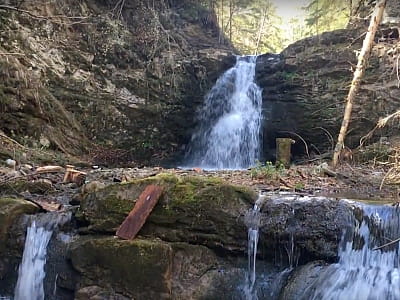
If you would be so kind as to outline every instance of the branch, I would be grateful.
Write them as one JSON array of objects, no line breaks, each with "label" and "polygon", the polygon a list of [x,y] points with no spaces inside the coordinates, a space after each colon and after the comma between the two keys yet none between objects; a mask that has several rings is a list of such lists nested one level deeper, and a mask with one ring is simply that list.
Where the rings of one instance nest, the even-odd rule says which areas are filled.
[{"label": "branch", "polygon": [[400,241],[400,238],[396,239],[385,244],[375,248],[372,250],[378,250],[390,245],[394,244]]},{"label": "branch", "polygon": [[8,52],[0,52],[0,56],[11,56],[16,55],[16,56],[20,55],[23,56],[25,55],[24,53],[20,53],[14,52],[16,53],[11,52],[7,53]]},{"label": "branch", "polygon": [[71,19],[78,20],[83,20],[88,18],[91,16],[67,16],[63,15],[47,16],[36,15],[26,10],[21,9],[16,7],[5,5],[0,5],[0,9],[4,10],[8,10],[15,11],[20,13],[25,14],[33,18],[38,19],[45,20],[49,20],[59,18]]}]

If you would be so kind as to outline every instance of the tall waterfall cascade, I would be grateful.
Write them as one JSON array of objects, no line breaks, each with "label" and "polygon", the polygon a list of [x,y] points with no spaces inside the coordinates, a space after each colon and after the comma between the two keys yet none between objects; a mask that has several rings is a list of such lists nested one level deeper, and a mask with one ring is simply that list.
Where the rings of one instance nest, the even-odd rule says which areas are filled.
[{"label": "tall waterfall cascade", "polygon": [[398,208],[390,206],[383,206],[361,205],[362,217],[360,221],[360,210],[353,221],[354,226],[350,227],[344,232],[338,254],[340,258],[338,263],[331,265],[322,271],[318,279],[304,294],[303,299],[337,300],[342,299],[375,300],[381,299],[390,300],[400,299],[400,281],[399,256],[400,248],[398,240],[400,236],[400,212]]},{"label": "tall waterfall cascade", "polygon": [[57,215],[48,213],[48,214],[37,215],[32,217],[33,219],[27,231],[22,261],[19,267],[18,278],[15,290],[14,300],[24,300],[28,299],[37,300],[43,300],[45,296],[43,281],[46,275],[44,269],[46,262],[47,250],[47,246],[50,240],[54,230],[58,225],[66,222],[70,219],[71,215],[70,213]]},{"label": "tall waterfall cascade", "polygon": [[260,136],[262,103],[261,90],[254,81],[257,56],[237,57],[235,66],[226,71],[218,80],[206,97],[204,105],[198,115],[199,126],[192,137],[186,157],[187,164],[191,167],[200,167],[206,169],[243,169],[254,165],[259,158],[260,154],[261,140]]}]

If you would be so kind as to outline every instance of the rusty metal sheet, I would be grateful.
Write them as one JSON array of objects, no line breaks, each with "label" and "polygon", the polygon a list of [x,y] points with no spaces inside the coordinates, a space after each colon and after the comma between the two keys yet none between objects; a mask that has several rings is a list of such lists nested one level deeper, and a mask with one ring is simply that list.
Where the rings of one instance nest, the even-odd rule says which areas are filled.
[{"label": "rusty metal sheet", "polygon": [[145,189],[141,194],[136,202],[134,207],[118,229],[116,235],[122,239],[131,240],[135,238],[137,234],[145,223],[148,217],[157,203],[163,191],[163,187],[155,185],[148,185]]}]

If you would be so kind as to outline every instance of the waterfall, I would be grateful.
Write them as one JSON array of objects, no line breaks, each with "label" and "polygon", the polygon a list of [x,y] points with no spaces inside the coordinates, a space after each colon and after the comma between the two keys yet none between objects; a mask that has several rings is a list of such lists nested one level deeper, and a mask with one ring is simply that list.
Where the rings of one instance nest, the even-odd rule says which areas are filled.
[{"label": "waterfall", "polygon": [[67,222],[70,218],[71,214],[54,214],[48,213],[34,216],[30,226],[28,227],[26,237],[22,261],[19,267],[18,278],[15,290],[15,295],[14,300],[24,300],[28,299],[37,300],[43,300],[45,295],[43,285],[43,281],[45,277],[44,267],[46,262],[47,246],[51,238],[53,231],[57,225]]},{"label": "waterfall", "polygon": [[[343,235],[338,253],[340,258],[338,263],[331,265],[322,271],[318,279],[305,293],[303,299],[312,299],[337,300],[342,299],[375,300],[381,299],[390,300],[400,299],[399,243],[394,241],[400,238],[400,213],[398,207],[363,205],[359,208],[356,208],[352,226],[346,229]],[[382,248],[380,246],[390,243],[392,243]]]},{"label": "waterfall", "polygon": [[186,157],[189,166],[200,167],[206,169],[240,169],[247,168],[255,164],[259,158],[260,148],[261,108],[262,104],[261,90],[254,81],[257,56],[238,57],[235,65],[221,76],[206,97],[204,105],[198,115],[199,126],[192,137]]},{"label": "waterfall", "polygon": [[259,230],[261,218],[261,206],[265,198],[262,196],[260,196],[254,205],[253,209],[246,214],[245,221],[247,225],[248,229],[248,268],[246,276],[244,291],[245,296],[247,300],[258,300],[256,288],[255,290],[256,276],[256,264],[257,248],[259,237]]},{"label": "waterfall", "polygon": [[23,254],[22,262],[19,269],[19,274],[15,294],[15,300],[31,299],[36,300],[44,299],[43,280],[45,276],[44,267],[46,260],[46,253],[47,245],[53,232],[42,227],[37,227],[35,221],[33,221],[27,232],[24,251]]}]

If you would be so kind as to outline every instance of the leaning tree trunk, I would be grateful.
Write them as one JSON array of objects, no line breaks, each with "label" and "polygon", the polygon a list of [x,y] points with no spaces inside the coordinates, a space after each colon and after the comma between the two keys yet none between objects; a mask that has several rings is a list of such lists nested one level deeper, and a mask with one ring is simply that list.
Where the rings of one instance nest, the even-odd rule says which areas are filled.
[{"label": "leaning tree trunk", "polygon": [[354,99],[359,89],[361,79],[364,73],[367,62],[370,55],[376,31],[381,21],[386,3],[386,0],[378,0],[373,14],[371,18],[367,34],[364,40],[362,48],[358,58],[358,62],[351,85],[348,95],[343,119],[337,143],[334,151],[332,164],[335,168],[339,162],[339,158],[344,147],[344,140],[346,136],[349,123],[350,122],[353,104]]}]

